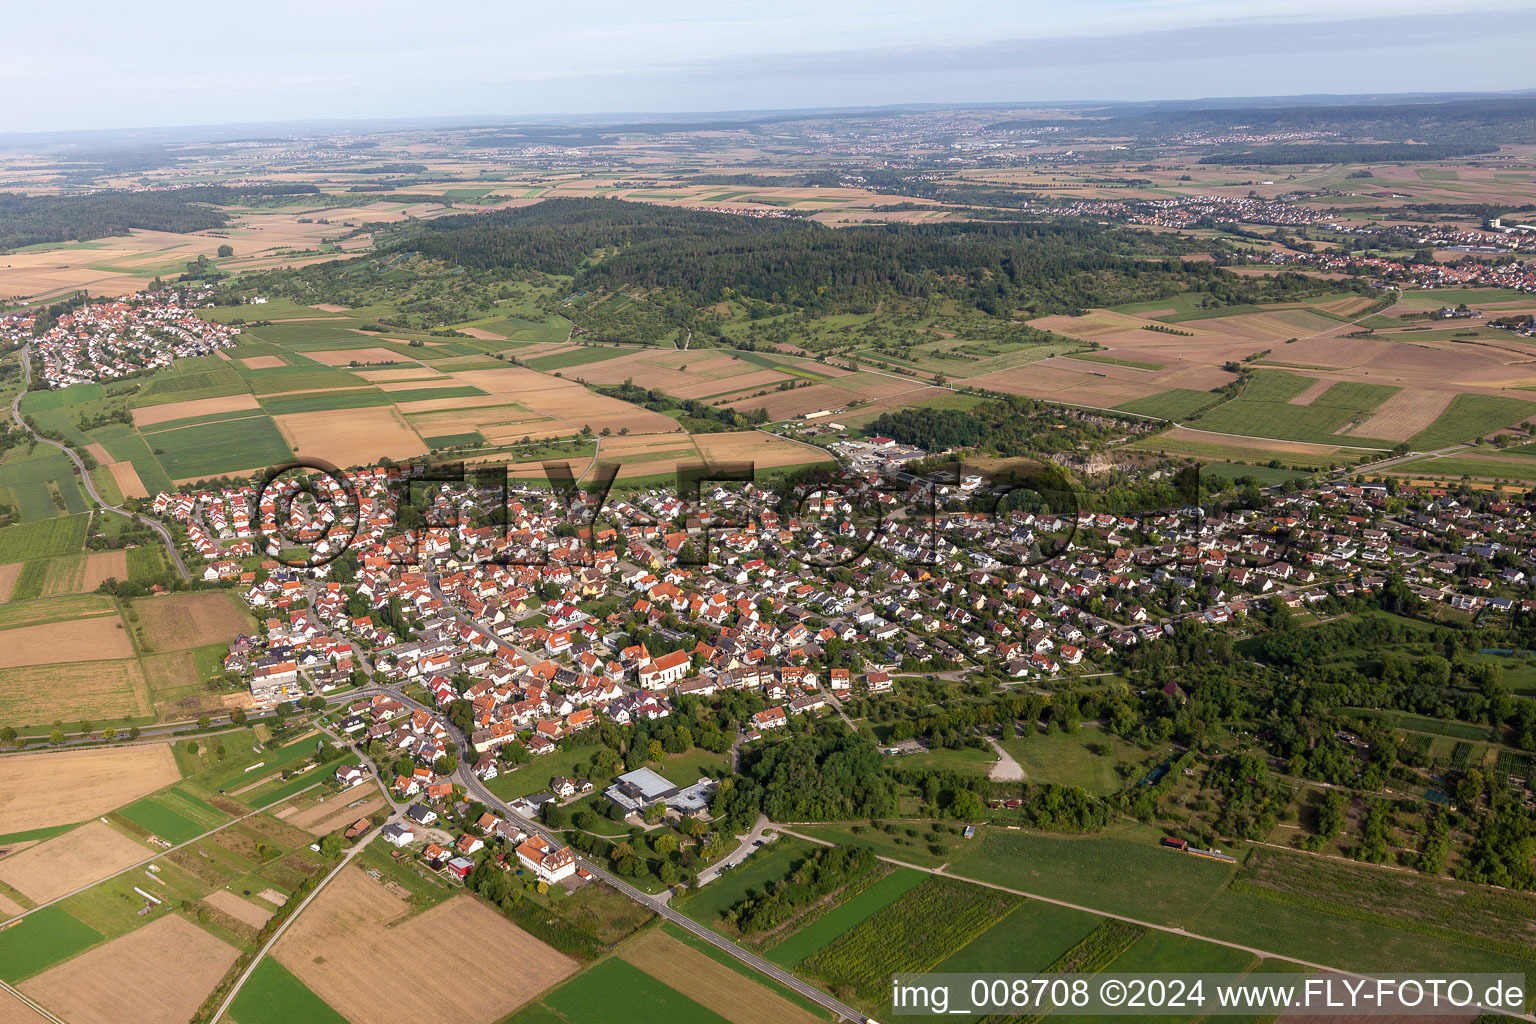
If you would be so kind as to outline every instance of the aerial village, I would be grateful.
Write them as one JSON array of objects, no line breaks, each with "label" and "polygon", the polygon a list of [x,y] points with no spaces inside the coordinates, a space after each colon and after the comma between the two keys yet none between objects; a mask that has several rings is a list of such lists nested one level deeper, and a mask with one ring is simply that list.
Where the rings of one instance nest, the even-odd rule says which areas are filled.
[{"label": "aerial village", "polygon": [[53,326],[34,338],[35,313],[0,316],[0,340],[12,345],[30,341],[40,359],[42,380],[54,390],[82,382],[114,380],[168,366],[176,359],[208,355],[233,346],[240,329],[199,318],[170,293],[139,293],[118,301],[88,303],[59,316]]},{"label": "aerial village", "polygon": [[[467,872],[477,843],[503,839],[524,867],[546,882],[581,882],[572,854],[491,815],[452,846],[430,831],[455,793],[444,767],[456,725],[474,750],[473,774],[483,782],[509,771],[541,773],[540,759],[604,722],[621,727],[664,719],[685,700],[707,709],[733,693],[751,709],[729,737],[733,747],[756,742],[803,716],[845,715],[845,703],[898,693],[903,675],[931,673],[1042,692],[1058,681],[1112,669],[1136,646],[1161,642],[1186,618],[1241,634],[1250,615],[1276,602],[1301,611],[1332,596],[1371,593],[1396,572],[1420,599],[1471,615],[1536,611],[1528,593],[1536,542],[1530,507],[1506,502],[1479,503],[1439,490],[1341,482],[1274,497],[1263,509],[1175,509],[1135,516],[1012,513],[996,523],[957,509],[980,479],[937,488],[934,521],[868,518],[917,496],[892,492],[871,472],[847,492],[805,495],[798,516],[785,517],[772,490],[715,486],[694,509],[661,489],[598,500],[516,487],[499,498],[461,485],[434,484],[426,528],[398,530],[401,467],[351,473],[356,503],[291,501],[297,485],[259,495],[250,487],[155,497],[152,510],[182,526],[207,579],[237,587],[263,626],[232,645],[223,667],[243,680],[257,708],[360,690],[338,725],[360,747],[411,760],[412,769],[384,781],[435,841],[394,825],[390,842],[415,849],[437,869]],[[619,776],[604,794],[629,821],[707,819],[712,781],[680,787],[643,768]],[[511,804],[526,817],[593,792],[589,780],[551,776],[547,790]],[[348,548],[357,560],[293,566],[270,556],[302,542],[321,560]],[[472,526],[473,514],[504,501],[508,527]],[[447,721],[467,701],[469,720]]]}]

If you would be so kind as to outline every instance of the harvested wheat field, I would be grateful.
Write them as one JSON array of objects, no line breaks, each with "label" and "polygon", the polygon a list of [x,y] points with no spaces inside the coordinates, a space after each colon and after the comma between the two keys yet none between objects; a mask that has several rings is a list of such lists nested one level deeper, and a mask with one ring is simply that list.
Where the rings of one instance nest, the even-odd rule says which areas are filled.
[{"label": "harvested wheat field", "polygon": [[168,743],[110,749],[76,750],[18,755],[0,759],[0,834],[19,832],[93,818],[179,780],[180,775]]},{"label": "harvested wheat field", "polygon": [[[26,908],[2,893],[0,893],[0,922],[23,913]],[[9,1020],[9,1018],[0,1013],[0,1020]],[[4,1003],[0,1001],[0,1010],[4,1009]]]},{"label": "harvested wheat field", "polygon": [[[346,790],[323,803],[317,803],[285,819],[288,824],[299,826],[316,835],[323,835],[368,816],[384,806],[384,801],[372,784],[366,784],[359,787],[367,792],[361,793]],[[375,794],[370,798],[366,797],[368,791]]]},{"label": "harvested wheat field", "polygon": [[1079,369],[1064,360],[1052,359],[969,378],[966,382],[989,389],[1038,398],[1044,398],[1084,405],[1108,407],[1160,393],[1164,388],[1154,384],[1136,380],[1118,380],[1104,373]]},{"label": "harvested wheat field", "polygon": [[[472,1024],[491,1024],[576,970],[576,963],[528,935],[501,915],[466,893],[404,920],[411,907],[356,866],[341,871],[293,923],[275,949],[276,958],[327,1004],[345,1008],[352,1024],[392,1024],[400,1020],[450,1020]],[[445,935],[474,935],[475,956],[423,956],[421,951],[439,948]]]},{"label": "harvested wheat field", "polygon": [[131,839],[96,819],[81,826],[0,861],[0,879],[37,903],[47,902],[108,877],[154,855],[154,849]]},{"label": "harvested wheat field", "polygon": [[677,429],[676,421],[661,414],[618,400],[599,395],[571,380],[555,378],[521,366],[502,369],[459,371],[450,375],[456,380],[520,404],[540,414],[564,422],[574,432],[589,424],[595,432],[607,427],[615,431],[625,427],[635,432],[664,432]]},{"label": "harvested wheat field", "polygon": [[120,619],[114,615],[20,627],[0,632],[0,669],[83,661],[99,661],[132,658],[135,654],[131,640]]},{"label": "harvested wheat field", "polygon": [[[380,389],[391,394],[402,393],[395,401],[409,401],[409,392],[416,390],[440,388],[446,386],[452,386],[452,382],[441,377],[421,379],[418,373],[418,379],[402,380],[384,382],[379,384]],[[478,397],[487,402],[494,402],[493,397],[486,395],[469,397]]]},{"label": "harvested wheat field", "polygon": [[93,552],[86,557],[83,577],[78,588],[83,592],[93,592],[107,578],[127,580],[126,548],[117,550]]},{"label": "harvested wheat field", "polygon": [[113,458],[101,443],[94,443],[86,446],[86,449],[97,462],[103,464],[112,462]]},{"label": "harvested wheat field", "polygon": [[408,357],[384,347],[363,347],[365,348],[318,350],[304,353],[308,358],[330,366],[347,366],[354,362],[361,364],[381,364],[415,361]]},{"label": "harvested wheat field", "polygon": [[12,563],[0,564],[0,604],[8,600],[24,563],[16,562]]},{"label": "harvested wheat field", "polygon": [[275,368],[290,365],[283,357],[272,355],[244,357],[239,360],[245,368],[253,370]]},{"label": "harvested wheat field", "polygon": [[153,714],[148,687],[141,664],[135,657],[109,661],[83,661],[32,665],[15,668],[0,669],[0,719],[18,725],[47,723],[54,720],[75,721]]},{"label": "harvested wheat field", "polygon": [[1304,390],[1289,400],[1288,404],[1302,406],[1309,406],[1337,383],[1335,380],[1325,378],[1315,380]]},{"label": "harvested wheat field", "polygon": [[145,640],[154,651],[183,650],[215,643],[233,641],[238,634],[251,632],[255,627],[254,619],[232,593],[220,591],[178,594],[161,597],[140,599],[133,602],[133,609],[139,614]]},{"label": "harvested wheat field", "polygon": [[384,456],[398,460],[425,453],[426,446],[397,410],[388,406],[274,416],[274,421],[295,453],[322,458],[341,467],[368,465]]},{"label": "harvested wheat field", "polygon": [[436,380],[441,383],[446,377],[438,371],[426,366],[417,365],[374,369],[359,369],[352,371],[356,376],[373,383],[382,383],[409,380]]},{"label": "harvested wheat field", "polygon": [[217,889],[202,898],[204,902],[238,921],[259,929],[270,919],[274,911],[256,904],[226,889]]},{"label": "harvested wheat field", "polygon": [[706,461],[711,464],[746,461],[752,463],[759,469],[804,464],[831,460],[830,454],[816,447],[778,437],[761,431],[741,431],[693,435],[693,440]]},{"label": "harvested wheat field", "polygon": [[127,498],[148,498],[149,494],[136,469],[131,462],[110,462],[105,464],[120,492]]},{"label": "harvested wheat field", "polygon": [[624,946],[619,956],[645,973],[680,992],[734,1024],[808,1024],[820,1019],[774,992],[745,980],[741,974],[658,929],[652,929]]},{"label": "harvested wheat field", "polygon": [[132,415],[136,427],[141,427],[192,417],[248,410],[258,410],[260,406],[256,398],[249,394],[185,401],[134,409]]},{"label": "harvested wheat field", "polygon": [[237,950],[175,914],[165,913],[156,921],[84,953],[20,985],[23,992],[73,1024],[119,1024],[129,1006],[134,1024],[185,1024],[236,960]]},{"label": "harvested wheat field", "polygon": [[1351,432],[1360,436],[1396,441],[1405,441],[1431,426],[1450,404],[1456,393],[1452,391],[1429,391],[1405,388],[1385,400],[1374,410],[1372,415]]},{"label": "harvested wheat field", "polygon": [[1241,448],[1262,449],[1268,452],[1325,455],[1336,454],[1344,446],[1281,440],[1200,430],[1187,427],[1177,427],[1159,434],[1155,438],[1182,441],[1228,445]]},{"label": "harvested wheat field", "polygon": [[4,989],[0,989],[0,1019],[11,1024],[48,1024],[48,1019],[38,1013],[20,999]]},{"label": "harvested wheat field", "polygon": [[1315,308],[1341,316],[1350,316],[1358,313],[1374,304],[1377,300],[1369,296],[1352,296],[1317,304]]}]

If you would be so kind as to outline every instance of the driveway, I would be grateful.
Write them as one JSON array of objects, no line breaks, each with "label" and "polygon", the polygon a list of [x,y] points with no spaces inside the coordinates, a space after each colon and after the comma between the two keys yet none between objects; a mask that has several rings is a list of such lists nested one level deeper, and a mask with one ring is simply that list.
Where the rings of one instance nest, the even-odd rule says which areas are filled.
[{"label": "driveway", "polygon": [[726,857],[700,871],[695,883],[696,887],[703,886],[716,879],[723,870],[734,867],[744,861],[759,849],[759,844],[765,845],[777,838],[777,832],[773,835],[764,835],[771,825],[766,815],[760,815],[750,833],[743,837],[741,845]]}]

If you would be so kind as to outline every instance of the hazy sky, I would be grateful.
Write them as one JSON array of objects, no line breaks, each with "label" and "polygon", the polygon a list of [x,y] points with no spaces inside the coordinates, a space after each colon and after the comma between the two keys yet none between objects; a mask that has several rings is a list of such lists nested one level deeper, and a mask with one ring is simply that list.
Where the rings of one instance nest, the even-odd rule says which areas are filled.
[{"label": "hazy sky", "polygon": [[7,53],[0,65],[0,131],[38,131],[344,117],[734,110],[921,102],[1163,98],[1535,88],[1536,8],[1490,0],[1465,0],[1452,15],[1441,0],[1065,0],[777,0],[734,15],[720,0],[589,0],[563,3],[391,0],[264,0],[256,4],[132,4],[79,0],[68,5],[15,4],[6,13]]}]

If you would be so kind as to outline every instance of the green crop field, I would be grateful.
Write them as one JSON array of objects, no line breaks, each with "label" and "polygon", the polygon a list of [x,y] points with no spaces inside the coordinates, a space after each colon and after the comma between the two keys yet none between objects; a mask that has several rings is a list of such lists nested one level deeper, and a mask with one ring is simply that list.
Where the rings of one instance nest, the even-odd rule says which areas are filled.
[{"label": "green crop field", "polygon": [[[624,1020],[628,1024],[726,1024],[724,1018],[617,957],[610,957],[543,997],[542,1006],[562,1016],[571,1024],[593,1024],[600,1021]],[[525,1021],[526,1010],[515,1019]]]},{"label": "green crop field", "polygon": [[1417,450],[1432,450],[1471,440],[1536,414],[1536,403],[1513,398],[1475,394],[1460,394],[1455,397],[1445,411],[1427,428],[1409,440],[1409,446]]},{"label": "green crop field", "polygon": [[1225,396],[1207,391],[1199,391],[1184,389],[1173,389],[1153,396],[1123,403],[1115,407],[1123,411],[1177,421],[1189,418],[1225,400]]},{"label": "green crop field", "polygon": [[0,979],[13,984],[77,954],[101,941],[101,934],[57,906],[49,906],[30,914],[18,924],[0,931]]},{"label": "green crop field", "polygon": [[124,818],[176,845],[192,839],[217,826],[198,821],[186,803],[168,793],[158,797],[145,798],[123,807],[118,813]]},{"label": "green crop field", "polygon": [[1291,400],[1305,391],[1314,383],[1314,379],[1279,370],[1258,370],[1240,395],[1192,419],[1189,425],[1203,430],[1326,444],[1342,444],[1390,449],[1395,442],[1337,434],[1339,430],[1354,422],[1365,419],[1373,409],[1397,392],[1399,388],[1338,381],[1307,405],[1292,405]]},{"label": "green crop field", "polygon": [[227,366],[219,369],[188,373],[166,372],[151,379],[128,403],[131,408],[140,408],[170,403],[228,396],[246,393],[250,390],[240,374]]},{"label": "green crop field", "polygon": [[611,347],[593,346],[583,346],[571,351],[532,358],[525,361],[523,365],[536,370],[546,372],[603,361],[627,354],[626,350]]},{"label": "green crop field", "polygon": [[79,552],[83,549],[89,515],[73,515],[20,524],[0,529],[0,563],[21,561],[31,559]]},{"label": "green crop field", "polygon": [[908,893],[801,962],[798,968],[837,989],[847,986],[870,1004],[880,1000],[889,990],[890,976],[895,973],[928,971],[988,930],[1019,904],[1020,898],[1001,891],[930,875]]},{"label": "green crop field", "polygon": [[[1268,848],[1252,853],[1229,894],[1266,906],[1261,912],[1279,919],[1312,920],[1318,916],[1334,920],[1333,928],[1348,929],[1359,926],[1411,933],[1418,939],[1443,943],[1449,948],[1474,948],[1491,954],[1536,962],[1536,949],[1523,937],[1536,915],[1536,895],[1499,889],[1469,890],[1466,885],[1434,877],[1384,872],[1369,866],[1309,857],[1302,854]],[[1297,955],[1292,949],[1265,947]]]},{"label": "green crop field", "polygon": [[899,869],[882,878],[873,885],[818,917],[771,948],[768,952],[769,959],[786,966],[794,967],[839,937],[898,900],[928,877],[924,873],[910,869]]},{"label": "green crop field", "polygon": [[515,316],[503,316],[460,324],[455,327],[470,327],[503,336],[510,341],[520,343],[561,343],[567,340],[571,331],[571,322],[562,317],[552,316],[543,321]]},{"label": "green crop field", "polygon": [[92,434],[115,460],[131,462],[140,480],[151,495],[164,491],[175,490],[169,475],[153,453],[147,440],[127,427],[116,428],[106,428]]},{"label": "green crop field", "polygon": [[1138,839],[1103,836],[1079,838],[1060,838],[1038,834],[990,829],[969,849],[955,855],[949,869],[954,874],[971,877],[1074,903],[1088,908],[1170,925],[1185,923],[1211,900],[1235,872],[1234,866],[1170,852],[1157,846],[1150,834]]},{"label": "green crop field", "polygon": [[358,388],[350,390],[318,391],[299,394],[268,396],[261,398],[262,408],[270,414],[277,415],[386,406],[393,404],[391,396],[378,388]]},{"label": "green crop field", "polygon": [[[0,603],[0,630],[72,619],[99,614],[114,609],[114,604],[110,597],[94,594],[60,596],[21,603],[16,602]],[[5,531],[0,531],[0,539],[4,538]]]},{"label": "green crop field", "polygon": [[290,1024],[300,1021],[310,1024],[348,1024],[347,1019],[317,996],[271,956],[265,957],[245,982],[230,1009],[230,1014],[238,1024]]},{"label": "green crop field", "polygon": [[[1334,454],[1321,454],[1286,452],[1255,447],[1241,447],[1231,444],[1172,438],[1163,433],[1138,440],[1127,446],[1130,450],[1138,450],[1224,461],[1229,459],[1262,464],[1277,459],[1287,467],[1296,466],[1307,470],[1324,469],[1348,462],[1367,453],[1346,451]],[[1252,444],[1263,444],[1258,439]]]},{"label": "green crop field", "polygon": [[1431,457],[1416,459],[1393,466],[1383,472],[1391,475],[1425,479],[1454,481],[1466,476],[1486,480],[1505,480],[1513,482],[1524,482],[1536,480],[1536,461],[1528,458],[1480,458],[1472,456],[1462,457],[1453,455],[1448,457]]},{"label": "green crop field", "polygon": [[106,398],[106,390],[100,383],[86,382],[55,390],[27,392],[24,396],[21,407],[23,413],[28,415],[49,410],[74,407]]},{"label": "green crop field", "polygon": [[1248,968],[1256,959],[1252,954],[1185,936],[1159,931],[1149,931],[1107,969],[1115,973],[1179,973],[1183,972],[1238,973]]},{"label": "green crop field", "polygon": [[479,443],[484,443],[486,439],[477,430],[463,433],[423,437],[424,441],[428,447],[435,450]]},{"label": "green crop field", "polygon": [[271,419],[263,414],[198,426],[151,432],[145,435],[168,474],[175,479],[206,477],[280,464],[292,460],[293,454]]},{"label": "green crop field", "polygon": [[1527,301],[1529,296],[1510,289],[1437,288],[1433,289],[1404,289],[1399,301],[1404,309],[1435,310],[1448,306],[1455,306],[1464,303],[1475,309],[1482,303],[1494,303]]},{"label": "green crop field", "polygon": [[249,385],[249,390],[259,396],[302,391],[367,387],[369,382],[353,374],[293,355],[294,365],[263,369],[241,371],[241,376]]},{"label": "green crop field", "polygon": [[1042,970],[1054,962],[1064,952],[1079,943],[1097,927],[1101,919],[1085,912],[1033,900],[1026,900],[1000,921],[933,969],[938,973],[978,973],[998,970],[1000,964],[1006,964],[1008,971],[1026,973]]},{"label": "green crop field", "polygon": [[90,507],[80,488],[73,464],[66,455],[50,446],[40,445],[32,456],[0,464],[0,499],[7,495],[9,502],[17,506],[23,522],[34,522],[68,514],[85,512]]}]

